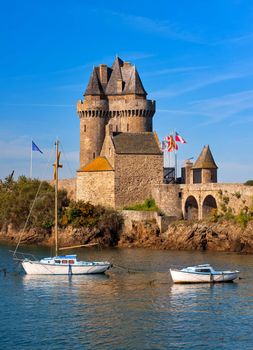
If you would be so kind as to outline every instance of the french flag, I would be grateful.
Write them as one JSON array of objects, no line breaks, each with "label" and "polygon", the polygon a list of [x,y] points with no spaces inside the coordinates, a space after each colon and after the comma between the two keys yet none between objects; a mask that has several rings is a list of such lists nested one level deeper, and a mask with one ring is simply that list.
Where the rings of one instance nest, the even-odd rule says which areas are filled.
[{"label": "french flag", "polygon": [[181,144],[186,144],[186,142],[184,138],[182,137],[176,132],[175,135],[175,141],[178,142],[183,143]]}]

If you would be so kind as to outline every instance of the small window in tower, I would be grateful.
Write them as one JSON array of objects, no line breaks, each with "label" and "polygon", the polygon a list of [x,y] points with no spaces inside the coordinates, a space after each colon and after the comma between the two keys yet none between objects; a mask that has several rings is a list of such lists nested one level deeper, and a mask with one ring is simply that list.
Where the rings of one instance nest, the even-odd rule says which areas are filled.
[{"label": "small window in tower", "polygon": [[95,151],[93,154],[93,159],[95,159]]},{"label": "small window in tower", "polygon": [[109,148],[109,156],[111,156],[111,148]]},{"label": "small window in tower", "polygon": [[85,133],[86,131],[86,125],[84,125],[83,130]]},{"label": "small window in tower", "polygon": [[118,132],[118,125],[116,125],[116,132]]},{"label": "small window in tower", "polygon": [[129,131],[129,124],[127,124],[127,131]]}]

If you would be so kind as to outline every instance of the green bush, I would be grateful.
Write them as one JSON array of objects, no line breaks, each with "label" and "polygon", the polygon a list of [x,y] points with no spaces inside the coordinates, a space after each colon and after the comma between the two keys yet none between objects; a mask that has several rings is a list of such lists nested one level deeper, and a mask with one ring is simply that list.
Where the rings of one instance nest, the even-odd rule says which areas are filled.
[{"label": "green bush", "polygon": [[[27,228],[43,228],[49,231],[54,224],[54,203],[55,189],[48,182],[35,179],[26,178],[25,176],[20,176],[16,182],[9,176],[4,180],[0,180],[0,230],[5,229],[10,224],[12,224],[14,228],[19,229],[23,228],[33,205]],[[62,209],[69,204],[66,191],[61,189],[58,194],[59,212],[59,216],[62,214]],[[38,194],[35,202],[34,202],[37,192]],[[39,186],[40,188],[38,193]]]},{"label": "green bush", "polygon": [[226,204],[228,204],[230,199],[229,198],[228,196],[223,196],[222,201],[223,199],[224,204],[228,205]]},{"label": "green bush", "polygon": [[123,222],[122,216],[116,211],[112,209],[108,209],[101,206],[95,206],[88,202],[80,201],[71,201],[68,207],[64,208],[64,211],[60,221],[61,226],[66,226],[70,225],[75,228],[88,227],[92,227],[96,226],[105,228],[106,227],[111,230],[115,229],[116,230],[120,229]]},{"label": "green bush", "polygon": [[154,199],[150,198],[151,199],[146,199],[143,203],[137,204],[131,206],[127,206],[122,209],[128,210],[145,211],[158,211],[159,213],[160,209],[157,206]]},{"label": "green bush", "polygon": [[242,198],[241,197],[241,194],[238,190],[236,193],[235,191],[232,195],[236,197],[238,199]]},{"label": "green bush", "polygon": [[253,180],[249,180],[245,182],[244,185],[249,186],[253,186]]},{"label": "green bush", "polygon": [[64,226],[69,225],[76,228],[81,227],[90,227],[95,225],[99,220],[99,218],[101,214],[101,212],[99,212],[98,207],[93,206],[93,205],[88,202],[80,201],[74,202],[76,201],[71,201],[70,204],[65,210],[62,217],[61,222]]},{"label": "green bush", "polygon": [[236,218],[236,222],[238,222],[244,229],[247,226],[248,222],[252,220],[253,218],[253,213],[251,211],[250,212],[246,206],[245,208],[241,210],[239,214],[234,218]]}]

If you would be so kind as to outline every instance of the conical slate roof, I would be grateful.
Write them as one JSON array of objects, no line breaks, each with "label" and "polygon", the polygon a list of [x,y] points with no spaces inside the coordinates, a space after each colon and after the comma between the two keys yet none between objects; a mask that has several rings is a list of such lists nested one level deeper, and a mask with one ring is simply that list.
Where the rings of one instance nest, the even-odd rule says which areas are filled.
[{"label": "conical slate roof", "polygon": [[116,57],[112,67],[112,72],[108,83],[106,89],[106,94],[108,95],[115,94],[116,91],[117,93],[117,81],[119,80],[123,81],[121,72],[121,68],[123,65],[123,61],[118,57]]},{"label": "conical slate roof", "polygon": [[[86,90],[84,96],[91,95],[117,95],[134,94],[146,96],[147,95],[135,66],[131,66],[131,64],[122,60],[117,56],[111,68],[108,67],[108,81],[102,84],[100,78],[99,67],[94,67]],[[122,81],[122,89],[120,92],[118,89],[118,81]]]},{"label": "conical slate roof", "polygon": [[140,78],[135,66],[134,67],[130,67],[132,68],[132,72],[131,73],[130,78],[125,88],[124,92],[127,94],[134,94],[147,95]]},{"label": "conical slate roof", "polygon": [[96,67],[94,67],[88,85],[84,94],[84,96],[91,95],[101,95],[104,93],[103,90],[102,86],[98,77],[97,71]]},{"label": "conical slate roof", "polygon": [[193,166],[193,169],[216,169],[218,168],[215,162],[210,149],[209,146],[208,144],[206,147],[205,145],[201,153]]}]

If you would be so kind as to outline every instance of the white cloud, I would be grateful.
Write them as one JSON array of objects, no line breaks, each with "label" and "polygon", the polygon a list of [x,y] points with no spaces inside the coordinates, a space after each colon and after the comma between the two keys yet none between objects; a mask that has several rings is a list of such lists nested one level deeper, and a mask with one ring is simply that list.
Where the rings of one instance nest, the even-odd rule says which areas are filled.
[{"label": "white cloud", "polygon": [[118,18],[126,23],[132,27],[135,27],[137,30],[154,34],[159,34],[167,37],[172,39],[199,43],[200,41],[197,36],[187,32],[178,27],[175,23],[173,23],[152,18],[124,13],[109,11],[104,11]]},{"label": "white cloud", "polygon": [[228,81],[234,79],[238,79],[246,75],[244,74],[246,73],[238,72],[233,72],[229,73],[223,74],[218,74],[210,76],[205,76],[200,79],[196,83],[196,77],[193,81],[187,82],[189,83],[185,86],[180,87],[176,86],[167,87],[167,88],[157,91],[153,91],[152,94],[153,95],[157,98],[175,97],[176,96],[182,95],[186,93],[201,89],[202,88],[215,84],[222,82]]},{"label": "white cloud", "polygon": [[197,71],[204,70],[210,68],[207,66],[188,66],[184,67],[178,67],[161,69],[161,70],[150,71],[143,74],[141,75],[150,77],[154,76],[171,74],[184,73],[189,73]]},{"label": "white cloud", "polygon": [[233,115],[238,115],[244,112],[249,109],[253,109],[253,90],[247,90],[236,93],[228,94],[221,96],[213,98],[208,99],[204,99],[192,102],[190,105],[190,110],[209,117],[210,119],[203,124],[207,124],[219,122]]}]

